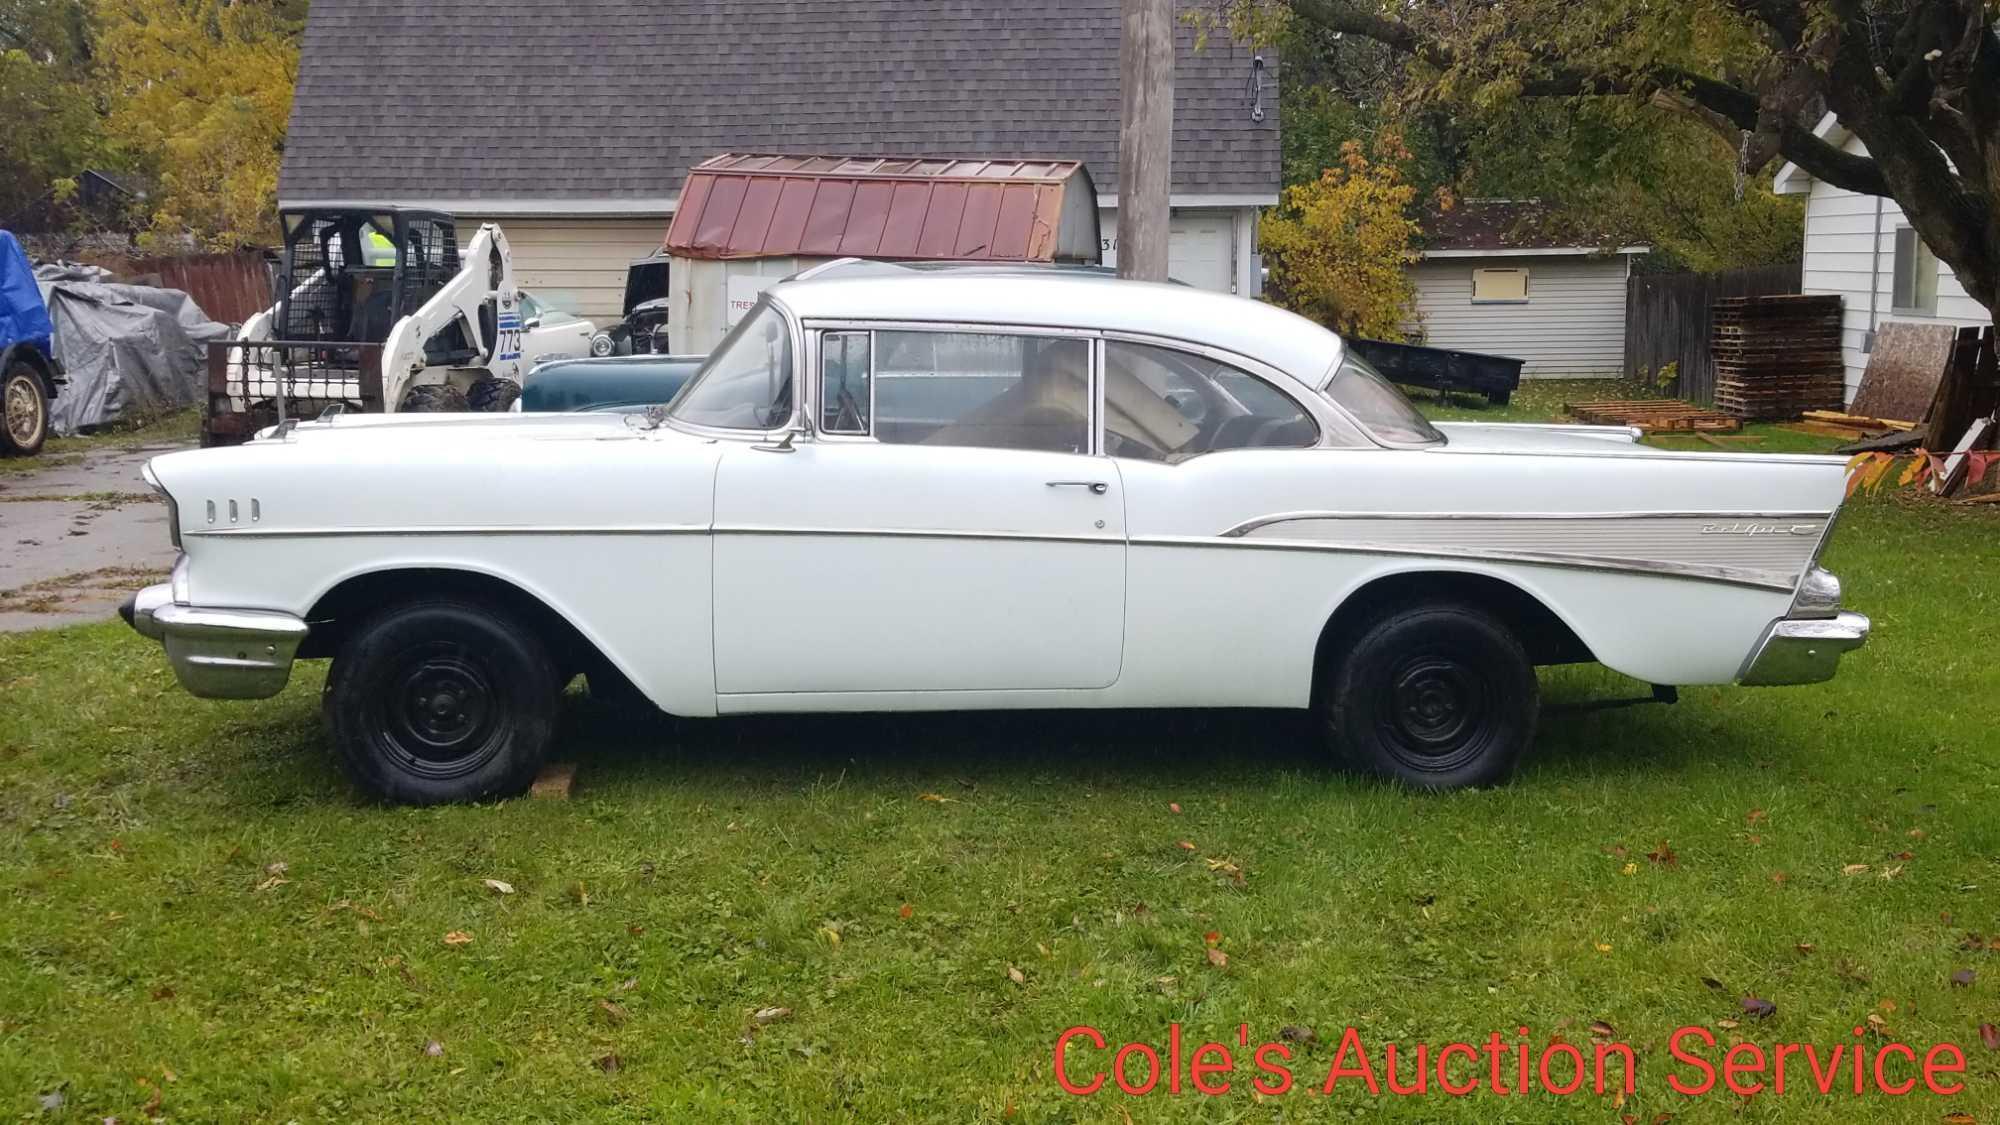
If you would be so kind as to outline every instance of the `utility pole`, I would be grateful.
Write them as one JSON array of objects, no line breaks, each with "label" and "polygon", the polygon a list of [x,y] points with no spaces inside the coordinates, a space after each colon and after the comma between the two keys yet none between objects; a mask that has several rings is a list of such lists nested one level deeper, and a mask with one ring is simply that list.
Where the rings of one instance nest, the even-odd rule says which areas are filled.
[{"label": "utility pole", "polygon": [[1121,97],[1117,268],[1119,276],[1154,281],[1168,280],[1170,166],[1173,131],[1175,40],[1174,0],[1122,0],[1122,31],[1120,55]]}]

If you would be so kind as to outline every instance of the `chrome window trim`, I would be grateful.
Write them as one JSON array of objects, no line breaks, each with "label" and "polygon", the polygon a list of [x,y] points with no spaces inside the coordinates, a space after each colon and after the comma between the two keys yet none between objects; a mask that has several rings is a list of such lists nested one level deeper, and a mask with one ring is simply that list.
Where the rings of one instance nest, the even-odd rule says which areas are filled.
[{"label": "chrome window trim", "polygon": [[[873,440],[873,428],[875,416],[875,392],[876,382],[874,365],[877,343],[873,329],[835,329],[815,328],[808,332],[813,342],[815,377],[812,417],[819,421],[813,428],[814,434],[833,439],[856,439]],[[827,430],[820,412],[824,398],[825,366],[825,337],[830,334],[865,335],[868,339],[868,415],[866,428],[860,432]]]},{"label": "chrome window trim", "polygon": [[[811,351],[812,371],[810,402],[798,402],[808,420],[805,437],[830,443],[905,444],[881,442],[874,432],[878,417],[876,394],[878,383],[876,366],[880,332],[947,333],[1081,339],[1090,342],[1088,384],[1086,390],[1086,450],[1078,451],[1022,450],[1004,446],[960,446],[1008,452],[1051,452],[1066,456],[1097,456],[1100,443],[1102,334],[1095,330],[994,323],[953,321],[919,321],[816,318],[799,322]],[[870,335],[869,430],[866,434],[827,434],[809,423],[817,416],[823,372],[820,342],[827,332],[866,332]]]},{"label": "chrome window trim", "polygon": [[[791,309],[767,289],[760,297],[758,305],[768,304],[779,312],[791,337],[793,360],[791,414],[782,425],[766,430],[730,429],[686,422],[668,412],[662,422],[672,429],[695,436],[754,443],[778,440],[787,434],[801,432],[801,419],[809,420],[811,415],[805,412],[805,396],[800,383],[813,381],[801,378],[800,368],[810,361],[816,363],[816,355],[808,357],[806,347],[809,334]],[[681,389],[683,393],[701,377],[707,365],[704,360],[703,368],[697,371]],[[758,309],[754,306],[744,317],[756,316]],[[675,400],[684,396],[677,392]],[[804,431],[810,433],[809,425]]]},{"label": "chrome window trim", "polygon": [[312,538],[343,537],[383,537],[549,535],[670,535],[707,534],[711,529],[708,525],[471,525],[449,526],[323,527],[276,528],[266,527],[218,527],[189,531],[190,536],[215,537]]},{"label": "chrome window trim", "polygon": [[[1099,424],[1095,428],[1098,450],[1105,448],[1105,415],[1103,410],[1105,387],[1108,382],[1108,348],[1113,342],[1152,348],[1210,360],[1265,384],[1292,404],[1313,425],[1315,433],[1312,441],[1301,445],[1246,447],[1205,451],[1168,464],[1175,467],[1197,458],[1219,453],[1298,450],[1328,447],[1328,427],[1306,402],[1308,397],[1293,393],[1283,382],[1299,383],[1266,364],[1258,364],[1272,375],[1262,374],[1253,369],[1253,361],[1218,348],[1208,347],[1199,348],[1157,340],[1149,340],[1140,334],[1123,332],[1105,332],[1097,350]],[[1136,461],[1147,460],[1143,458],[1127,458]]]},{"label": "chrome window trim", "polygon": [[1208,344],[1165,335],[1119,331],[1106,331],[1101,334],[1106,341],[1119,341],[1158,347],[1195,354],[1235,367],[1270,384],[1290,398],[1316,425],[1320,433],[1314,445],[1288,448],[1356,449],[1371,451],[1392,447],[1384,445],[1337,403],[1313,388],[1305,381],[1258,359]]}]

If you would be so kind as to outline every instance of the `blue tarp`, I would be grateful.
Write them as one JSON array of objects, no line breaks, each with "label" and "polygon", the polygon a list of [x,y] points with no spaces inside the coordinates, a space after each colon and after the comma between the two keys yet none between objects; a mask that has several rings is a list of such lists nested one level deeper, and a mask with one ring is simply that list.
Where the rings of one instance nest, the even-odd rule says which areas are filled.
[{"label": "blue tarp", "polygon": [[8,231],[0,230],[0,349],[24,341],[38,348],[44,356],[51,354],[52,324],[38,286],[36,277],[24,251],[15,237]]}]

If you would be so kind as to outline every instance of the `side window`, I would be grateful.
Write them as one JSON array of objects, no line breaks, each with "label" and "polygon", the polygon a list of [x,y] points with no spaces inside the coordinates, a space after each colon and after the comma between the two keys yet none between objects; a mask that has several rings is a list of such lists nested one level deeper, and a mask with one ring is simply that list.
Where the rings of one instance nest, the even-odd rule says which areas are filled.
[{"label": "side window", "polygon": [[1081,453],[1089,450],[1090,343],[1085,339],[970,332],[880,331],[873,333],[873,430],[882,443],[966,446]]},{"label": "side window", "polygon": [[820,399],[821,431],[830,434],[866,435],[870,429],[871,407],[871,333],[864,331],[828,331],[821,336],[822,379]]},{"label": "side window", "polygon": [[1237,449],[1306,447],[1318,442],[1319,427],[1303,407],[1278,388],[1247,372],[1203,356],[1155,346],[1114,341],[1106,345],[1105,414],[1105,452],[1113,456],[1174,463],[1205,453]]},{"label": "side window", "polygon": [[540,318],[544,315],[545,310],[535,299],[525,292],[520,292],[518,296],[518,308],[523,321]]},{"label": "side window", "polygon": [[1490,268],[1472,270],[1472,289],[1471,302],[1476,303],[1526,303],[1529,299],[1528,285],[1529,279],[1529,270],[1520,268]]}]

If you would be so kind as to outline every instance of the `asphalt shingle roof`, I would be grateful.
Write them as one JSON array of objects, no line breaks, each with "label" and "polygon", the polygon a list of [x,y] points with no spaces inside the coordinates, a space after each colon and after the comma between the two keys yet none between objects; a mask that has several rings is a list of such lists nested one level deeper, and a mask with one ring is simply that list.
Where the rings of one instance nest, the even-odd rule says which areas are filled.
[{"label": "asphalt shingle roof", "polygon": [[[310,9],[279,189],[281,200],[654,200],[677,194],[688,166],[724,151],[787,151],[837,154],[1031,156],[1083,159],[1104,194],[1117,191],[1119,0],[718,0],[583,0],[568,4],[509,0],[315,0]],[[1263,71],[1264,121],[1251,121],[1252,49],[1215,33],[1198,52],[1190,28],[1179,30],[1173,183],[1175,193],[1276,195],[1279,179],[1276,70]]]}]

